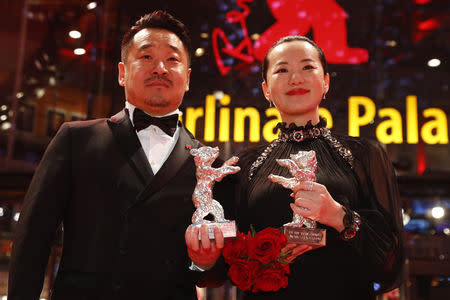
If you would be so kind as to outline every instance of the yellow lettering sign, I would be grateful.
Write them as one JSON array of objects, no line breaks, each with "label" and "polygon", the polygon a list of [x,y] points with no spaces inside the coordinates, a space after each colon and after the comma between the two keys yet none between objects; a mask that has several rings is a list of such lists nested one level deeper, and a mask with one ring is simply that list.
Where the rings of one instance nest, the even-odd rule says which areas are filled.
[{"label": "yellow lettering sign", "polygon": [[[219,142],[225,142],[229,141],[230,137],[230,108],[226,107],[222,107],[221,109],[220,107],[219,124]],[[220,104],[223,106],[229,105],[231,101],[230,96],[226,94],[225,94],[220,101]]]},{"label": "yellow lettering sign", "polygon": [[407,128],[407,142],[410,144],[417,144],[419,139],[418,132],[418,116],[417,101],[417,97],[411,95],[406,97],[406,116],[407,124],[406,122]]},{"label": "yellow lettering sign", "polygon": [[249,107],[243,108],[239,107],[234,110],[234,142],[244,142],[245,119],[248,118],[250,126],[249,135],[249,142],[260,142],[260,117],[259,113],[257,109],[253,107]]},{"label": "yellow lettering sign", "polygon": [[376,131],[376,135],[379,141],[386,144],[393,143],[399,144],[403,142],[402,127],[402,119],[400,113],[396,109],[392,108],[384,108],[379,110],[378,115],[380,118],[389,117],[389,119],[383,121],[377,126]]},{"label": "yellow lettering sign", "polygon": [[430,144],[448,144],[449,141],[448,136],[448,132],[447,117],[444,111],[440,109],[436,108],[430,108],[424,110],[423,115],[425,118],[429,118],[434,117],[434,119],[427,122],[422,126],[421,131],[421,136],[425,143]]},{"label": "yellow lettering sign", "polygon": [[[376,112],[376,108],[374,102],[370,98],[362,96],[351,96],[348,101],[348,131],[350,136],[360,136],[360,127],[368,124],[373,121]],[[363,115],[360,116],[359,113],[360,108],[364,108],[365,111]]]},{"label": "yellow lettering sign", "polygon": [[[235,107],[231,113],[231,107],[227,107],[231,102],[230,96],[226,94],[218,101],[213,95],[207,95],[205,101],[205,107],[187,107],[185,119],[186,128],[195,135],[198,119],[204,128],[203,141],[212,143],[218,137],[218,142],[228,142],[231,138],[236,142],[244,142],[247,135],[250,142],[259,142],[262,134],[263,139],[270,142],[277,138],[279,132],[274,132],[277,123],[281,121],[280,115],[276,108],[269,108],[265,110],[265,114],[269,119],[265,124],[261,124],[260,113],[255,107]],[[380,108],[377,115],[381,120],[376,128],[376,136],[379,141],[386,144],[394,143],[398,144],[404,142],[403,136],[406,135],[406,142],[410,144],[417,144],[419,140],[419,130],[417,96],[409,95],[406,99],[406,132],[403,131],[402,115],[397,109],[390,107]],[[353,96],[348,99],[348,132],[350,136],[360,136],[360,128],[373,123],[377,112],[376,105],[372,99],[362,96]],[[428,119],[420,129],[420,137],[426,144],[448,144],[448,124],[446,112],[438,108],[426,108],[422,113],[423,117]],[[331,112],[324,108],[319,108],[319,115],[326,119],[328,128],[334,127]],[[219,102],[218,117],[218,136],[216,136],[216,107]],[[233,126],[233,137],[230,136],[231,126]],[[234,119],[233,125],[231,121],[232,112]],[[204,118],[203,125],[200,118]]]},{"label": "yellow lettering sign", "polygon": [[281,118],[279,113],[277,109],[273,107],[266,109],[265,113],[267,117],[275,117],[267,122],[264,126],[263,129],[263,136],[266,141],[271,142],[277,138],[278,136],[278,131],[274,133],[274,128],[276,127],[277,123],[281,122]]}]

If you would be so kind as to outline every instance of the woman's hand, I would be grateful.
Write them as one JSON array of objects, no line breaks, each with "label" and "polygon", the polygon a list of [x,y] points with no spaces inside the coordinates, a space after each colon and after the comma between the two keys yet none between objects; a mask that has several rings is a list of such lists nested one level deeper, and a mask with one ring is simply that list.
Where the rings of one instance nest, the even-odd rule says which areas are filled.
[{"label": "woman's hand", "polygon": [[291,195],[295,199],[295,203],[291,203],[291,207],[294,213],[321,223],[334,228],[340,233],[344,228],[343,219],[345,213],[341,205],[333,199],[324,185],[310,181],[303,181],[295,186]]},{"label": "woman's hand", "polygon": [[290,263],[291,262],[298,256],[304,253],[313,249],[313,246],[309,245],[302,244],[288,243],[282,250],[281,248],[281,253],[284,254],[291,252],[288,256],[284,258],[284,259]]}]

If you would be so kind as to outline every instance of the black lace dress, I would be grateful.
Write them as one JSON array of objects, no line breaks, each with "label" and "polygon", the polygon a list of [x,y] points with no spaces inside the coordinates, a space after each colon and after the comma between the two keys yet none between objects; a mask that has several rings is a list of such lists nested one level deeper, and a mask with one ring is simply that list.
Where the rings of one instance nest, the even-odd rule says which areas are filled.
[{"label": "black lace dress", "polygon": [[228,187],[232,184],[236,186],[234,195],[228,194],[227,199],[221,199],[229,218],[236,219],[240,232],[247,232],[251,223],[258,232],[267,227],[281,228],[284,223],[292,222],[292,211],[289,205],[294,200],[290,196],[291,191],[266,179],[270,173],[292,178],[288,169],[277,164],[275,158],[286,158],[300,150],[315,150],[318,164],[316,173],[317,181],[326,186],[330,194],[336,201],[360,214],[362,223],[356,236],[350,241],[341,240],[336,230],[319,223],[318,228],[327,228],[327,237],[326,246],[306,253],[300,256],[292,263],[288,287],[277,292],[257,293],[247,292],[241,295],[241,299],[374,299],[374,281],[381,286],[381,290],[389,288],[398,282],[403,262],[403,241],[401,215],[398,191],[393,170],[386,154],[379,144],[360,139],[342,136],[329,135],[330,131],[326,127],[323,119],[314,127],[310,123],[304,127],[296,127],[292,123],[288,129],[283,122],[279,124],[281,141],[276,141],[274,146],[266,145],[249,149],[238,155],[241,172],[226,179],[218,188]]}]

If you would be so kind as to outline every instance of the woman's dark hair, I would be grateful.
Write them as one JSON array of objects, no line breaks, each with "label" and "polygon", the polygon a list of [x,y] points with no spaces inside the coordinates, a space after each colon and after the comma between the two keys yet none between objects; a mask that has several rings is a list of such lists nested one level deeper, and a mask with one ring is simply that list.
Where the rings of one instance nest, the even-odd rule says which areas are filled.
[{"label": "woman's dark hair", "polygon": [[302,41],[307,42],[313,46],[317,51],[319,56],[320,61],[324,71],[324,75],[328,73],[328,67],[326,59],[324,53],[320,47],[313,41],[307,37],[303,36],[295,35],[291,35],[282,38],[276,42],[270,47],[265,56],[263,61],[262,68],[262,76],[264,81],[268,80],[267,79],[268,59],[268,57],[269,53],[277,46],[284,43],[294,41]]},{"label": "woman's dark hair", "polygon": [[122,62],[126,63],[129,48],[131,47],[133,37],[141,30],[147,28],[152,28],[163,29],[171,32],[175,34],[182,42],[184,46],[188,56],[188,62],[190,65],[191,57],[191,42],[188,31],[185,25],[180,21],[165,11],[158,10],[151,13],[145,15],[140,18],[125,34],[122,40],[121,47],[121,58]]}]

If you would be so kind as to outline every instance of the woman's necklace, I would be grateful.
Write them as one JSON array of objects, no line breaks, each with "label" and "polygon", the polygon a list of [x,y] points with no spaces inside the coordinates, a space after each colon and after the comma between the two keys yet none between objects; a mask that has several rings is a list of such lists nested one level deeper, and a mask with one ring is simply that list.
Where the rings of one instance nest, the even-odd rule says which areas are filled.
[{"label": "woman's necklace", "polygon": [[335,138],[331,135],[331,131],[325,127],[326,123],[321,117],[319,123],[313,126],[310,121],[307,125],[298,127],[292,124],[287,128],[285,123],[280,123],[275,127],[280,129],[278,137],[268,145],[257,159],[251,165],[248,178],[250,181],[257,171],[267,158],[270,153],[281,143],[289,141],[296,142],[301,142],[308,139],[316,139],[322,136],[336,152],[348,163],[351,168],[353,168],[353,157],[350,149],[346,148]]}]

